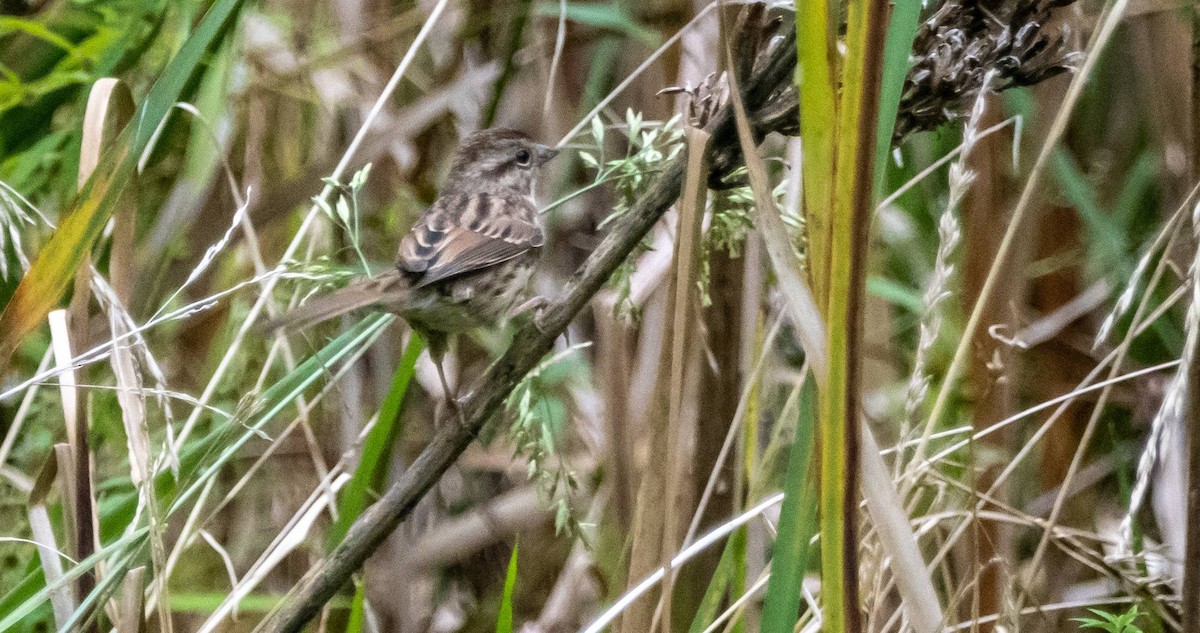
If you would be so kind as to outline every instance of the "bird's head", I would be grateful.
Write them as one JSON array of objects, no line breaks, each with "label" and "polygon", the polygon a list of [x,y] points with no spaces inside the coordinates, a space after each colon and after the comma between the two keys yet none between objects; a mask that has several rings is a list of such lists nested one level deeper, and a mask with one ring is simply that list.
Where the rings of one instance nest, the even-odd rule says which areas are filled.
[{"label": "bird's head", "polygon": [[509,128],[493,128],[476,132],[463,139],[457,150],[445,189],[463,193],[480,192],[514,191],[524,195],[531,194],[540,168],[558,154],[558,150],[535,142],[525,134]]}]

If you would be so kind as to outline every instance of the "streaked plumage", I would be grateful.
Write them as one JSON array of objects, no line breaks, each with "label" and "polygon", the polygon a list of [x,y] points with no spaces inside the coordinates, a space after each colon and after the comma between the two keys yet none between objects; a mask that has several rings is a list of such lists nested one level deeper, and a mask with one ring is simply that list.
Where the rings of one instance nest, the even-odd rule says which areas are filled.
[{"label": "streaked plumage", "polygon": [[533,197],[537,171],[558,152],[536,143],[518,131],[500,128],[470,134],[459,146],[448,179],[438,198],[422,215],[399,245],[396,268],[372,278],[362,279],[328,295],[312,300],[282,317],[270,327],[302,328],[364,307],[399,314],[428,341],[431,354],[440,369],[449,336],[472,328],[494,326],[529,298],[529,286],[544,238]]}]

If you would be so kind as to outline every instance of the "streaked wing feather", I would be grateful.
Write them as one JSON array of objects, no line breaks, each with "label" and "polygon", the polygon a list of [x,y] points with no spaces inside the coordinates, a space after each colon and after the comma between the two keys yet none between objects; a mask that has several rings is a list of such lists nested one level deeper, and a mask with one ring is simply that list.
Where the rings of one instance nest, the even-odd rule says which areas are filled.
[{"label": "streaked wing feather", "polygon": [[477,194],[470,196],[449,196],[439,199],[401,242],[398,265],[404,270],[421,275],[415,287],[423,287],[439,281],[499,264],[544,244],[544,236],[539,226],[529,219],[537,216],[531,204],[523,197]]},{"label": "streaked wing feather", "polygon": [[457,229],[447,240],[446,246],[440,251],[438,260],[425,271],[416,286],[423,287],[439,281],[499,264],[527,252],[531,246],[488,237],[465,229]]}]

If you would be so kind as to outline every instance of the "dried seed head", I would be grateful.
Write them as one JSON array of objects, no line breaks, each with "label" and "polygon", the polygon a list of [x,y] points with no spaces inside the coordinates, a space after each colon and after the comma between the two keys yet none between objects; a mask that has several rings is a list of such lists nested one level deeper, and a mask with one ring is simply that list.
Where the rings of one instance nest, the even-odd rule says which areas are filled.
[{"label": "dried seed head", "polygon": [[913,132],[932,129],[963,115],[963,104],[975,99],[989,70],[997,74],[989,88],[996,91],[1018,86],[1032,85],[1072,68],[1080,54],[1068,50],[1069,30],[1066,26],[1050,26],[1055,9],[1070,4],[1074,0],[1029,0],[978,2],[967,0],[944,0],[936,11],[922,24],[914,41],[913,66],[905,83],[895,134],[896,144]]}]

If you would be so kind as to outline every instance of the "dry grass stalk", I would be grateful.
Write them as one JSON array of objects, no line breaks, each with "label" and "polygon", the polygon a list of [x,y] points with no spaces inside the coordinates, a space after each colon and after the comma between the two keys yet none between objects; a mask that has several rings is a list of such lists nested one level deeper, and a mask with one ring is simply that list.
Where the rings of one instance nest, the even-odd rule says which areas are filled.
[{"label": "dry grass stalk", "polygon": [[[698,401],[700,348],[698,280],[701,249],[702,224],[707,200],[708,148],[710,134],[701,128],[689,127],[685,131],[688,158],[680,202],[672,286],[672,325],[669,336],[670,340],[667,431],[665,449],[668,456],[664,472],[665,514],[662,518],[661,559],[666,570],[682,536],[681,514],[695,504],[681,488],[690,468],[685,469],[684,448],[695,443],[683,441],[688,433],[687,424],[694,436]],[[669,573],[665,575],[662,598],[657,608],[664,630],[671,631],[671,604],[675,573]],[[648,472],[642,476],[644,485],[652,478],[656,460],[651,460]],[[658,523],[660,517],[654,517],[651,522]]]},{"label": "dry grass stalk", "polygon": [[144,586],[146,571],[145,566],[139,566],[127,572],[122,583],[119,613],[120,621],[116,628],[119,633],[142,633],[145,629],[145,621],[142,614],[144,602]]},{"label": "dry grass stalk", "polygon": [[[99,540],[98,516],[93,495],[91,456],[88,439],[89,427],[74,368],[70,327],[66,310],[55,310],[48,315],[56,364],[60,371],[60,392],[68,437],[67,450],[57,450],[58,466],[64,485],[64,507],[71,506],[72,510],[67,514],[73,519],[66,523],[71,526],[73,554],[77,560],[83,560],[94,554]],[[76,584],[77,596],[88,596],[96,584],[97,572],[90,570],[81,575]]]},{"label": "dry grass stalk", "polygon": [[[51,490],[58,471],[58,461],[55,455],[51,455],[45,462],[29,495],[28,508],[29,523],[33,538],[37,542],[42,571],[48,584],[60,582],[63,577],[62,558],[74,563],[71,558],[58,550],[54,529],[47,504],[47,497]],[[60,630],[64,630],[76,608],[76,604],[70,584],[63,584],[51,593],[50,598],[55,622]]]}]

